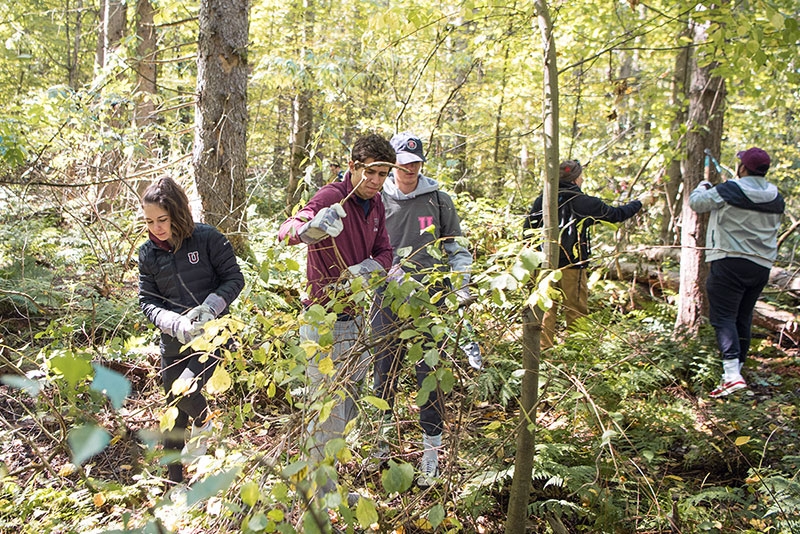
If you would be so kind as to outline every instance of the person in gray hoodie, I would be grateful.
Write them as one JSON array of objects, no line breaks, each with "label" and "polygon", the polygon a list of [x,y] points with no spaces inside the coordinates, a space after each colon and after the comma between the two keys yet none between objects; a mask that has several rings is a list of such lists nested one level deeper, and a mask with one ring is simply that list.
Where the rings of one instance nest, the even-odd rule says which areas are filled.
[{"label": "person in gray hoodie", "polygon": [[[446,288],[455,292],[459,304],[465,304],[471,300],[469,285],[472,254],[454,238],[462,235],[460,220],[450,196],[440,190],[437,181],[420,173],[422,165],[426,160],[420,138],[414,134],[405,132],[395,135],[390,141],[396,152],[398,169],[385,181],[382,197],[386,210],[386,226],[394,253],[392,275],[398,277],[408,272],[416,281],[422,282],[433,272],[441,271],[447,276],[443,286],[433,284],[432,293]],[[399,372],[406,355],[405,342],[398,337],[400,323],[389,302],[384,302],[384,295],[379,295],[373,310],[372,324],[373,332],[382,343],[376,351],[374,365],[376,394],[388,402],[390,408],[384,415],[382,424],[384,429],[390,425]],[[443,417],[443,397],[436,387],[420,407],[420,422],[423,432],[423,453],[417,483],[421,488],[433,485],[439,472],[438,455],[442,445]],[[422,388],[423,382],[434,370],[421,357],[415,367],[418,388]],[[388,455],[388,444],[383,440],[376,456],[380,459]],[[441,256],[430,254],[431,245],[441,247],[445,253]],[[438,344],[441,359],[442,342]]]},{"label": "person in gray hoodie", "polygon": [[764,178],[772,163],[767,151],[754,147],[736,154],[740,161],[737,171],[737,178],[715,185],[703,180],[690,195],[690,208],[699,213],[710,213],[706,236],[706,262],[710,264],[706,287],[709,303],[709,321],[715,330],[718,346],[722,357],[723,371],[720,385],[710,393],[711,398],[721,397],[747,387],[741,373],[750,345],[753,310],[760,294],[768,281],[770,270],[777,256],[777,239],[785,204],[776,186]]}]

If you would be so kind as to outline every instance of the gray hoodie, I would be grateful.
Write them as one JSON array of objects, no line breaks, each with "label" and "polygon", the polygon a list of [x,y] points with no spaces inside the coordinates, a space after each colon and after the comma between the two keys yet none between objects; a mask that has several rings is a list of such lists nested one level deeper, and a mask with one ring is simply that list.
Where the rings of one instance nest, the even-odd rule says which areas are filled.
[{"label": "gray hoodie", "polygon": [[[420,174],[417,188],[407,195],[401,192],[396,185],[394,175],[390,175],[384,184],[382,197],[386,210],[386,226],[394,252],[393,264],[398,264],[405,258],[403,269],[407,272],[413,272],[429,268],[446,269],[443,260],[432,256],[427,249],[430,244],[441,237],[450,271],[462,273],[463,278],[462,283],[467,283],[472,262],[472,254],[452,237],[462,236],[459,217],[449,195],[439,190],[438,181]],[[429,226],[434,226],[434,232],[425,231]]]},{"label": "gray hoodie", "polygon": [[777,237],[784,209],[784,201],[776,186],[759,176],[746,176],[738,179],[730,180],[709,188],[707,182],[701,182],[691,194],[689,203],[691,208],[698,213],[711,212],[706,235],[706,261],[710,262],[729,257],[743,258],[770,269],[777,256]]}]

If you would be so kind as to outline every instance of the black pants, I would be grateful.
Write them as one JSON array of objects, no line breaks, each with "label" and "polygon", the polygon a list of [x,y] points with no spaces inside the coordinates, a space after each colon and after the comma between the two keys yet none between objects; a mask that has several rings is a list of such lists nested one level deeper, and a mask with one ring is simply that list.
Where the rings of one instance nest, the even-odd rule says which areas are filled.
[{"label": "black pants", "polygon": [[759,296],[768,281],[770,269],[756,264],[744,258],[727,258],[711,262],[709,276],[707,277],[706,288],[709,301],[709,320],[715,331],[718,345],[723,360],[734,359],[744,363],[748,353],[751,339],[751,330],[753,311]]},{"label": "black pants", "polygon": [[[161,346],[161,375],[166,395],[167,406],[175,406],[179,409],[173,429],[164,435],[163,446],[166,451],[180,451],[185,443],[185,431],[189,423],[190,418],[196,421],[200,421],[208,415],[208,404],[202,393],[204,385],[212,375],[220,355],[212,355],[204,362],[200,362],[201,353],[196,353],[190,349],[180,352],[182,344],[176,340],[163,335]],[[195,374],[197,388],[191,393],[177,398],[171,393],[172,385],[188,366]],[[171,482],[179,483],[183,481],[183,466],[179,461],[168,464],[168,477]]]},{"label": "black pants", "polygon": [[[406,355],[405,341],[400,339],[398,335],[402,330],[403,325],[390,307],[384,305],[382,294],[378,293],[373,306],[371,321],[373,338],[380,341],[375,351],[374,368],[374,388],[375,394],[386,401],[393,409],[398,382],[399,373]],[[429,436],[441,435],[443,428],[444,399],[437,386],[429,395],[428,399],[420,408],[420,424],[424,433]],[[421,388],[424,380],[434,370],[421,358],[415,365],[417,388]],[[441,358],[444,343],[440,342],[438,346]]]}]

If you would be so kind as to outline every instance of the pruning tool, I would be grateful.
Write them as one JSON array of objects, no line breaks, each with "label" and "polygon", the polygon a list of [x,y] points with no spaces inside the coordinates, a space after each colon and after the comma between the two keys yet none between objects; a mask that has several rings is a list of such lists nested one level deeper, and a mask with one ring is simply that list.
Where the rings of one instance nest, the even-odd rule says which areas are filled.
[{"label": "pruning tool", "polygon": [[705,167],[708,167],[709,161],[713,163],[717,172],[722,176],[724,170],[726,172],[732,177],[736,177],[734,171],[728,167],[720,164],[707,147],[704,151],[705,157]]},{"label": "pruning tool", "polygon": [[[378,161],[373,162],[366,164],[359,161],[355,161],[354,166],[355,170],[364,169],[368,169],[372,167],[388,166],[388,167],[401,169],[406,170],[404,167],[394,164],[388,162]],[[344,198],[340,203],[343,204],[354,194],[356,190],[367,178],[366,176],[362,174],[361,180],[356,184],[350,192]]]}]

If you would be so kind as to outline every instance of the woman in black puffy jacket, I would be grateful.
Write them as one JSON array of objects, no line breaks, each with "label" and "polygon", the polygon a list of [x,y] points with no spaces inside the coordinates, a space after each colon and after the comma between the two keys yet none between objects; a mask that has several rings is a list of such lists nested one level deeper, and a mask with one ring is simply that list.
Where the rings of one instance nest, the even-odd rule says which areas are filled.
[{"label": "woman in black puffy jacket", "polygon": [[[146,317],[160,330],[161,374],[167,398],[167,405],[178,409],[173,430],[164,437],[164,448],[170,451],[182,450],[181,461],[169,463],[168,479],[175,484],[183,481],[183,463],[188,463],[206,452],[208,438],[214,429],[207,402],[201,391],[205,383],[211,376],[218,360],[213,355],[201,362],[201,353],[194,352],[189,345],[202,334],[205,323],[227,312],[229,305],[243,289],[244,280],[230,242],[216,229],[206,224],[194,223],[186,193],[172,178],[162,177],[149,186],[143,194],[141,202],[149,238],[139,249],[139,303]],[[185,442],[185,433],[190,417],[193,421],[190,439]]]}]

